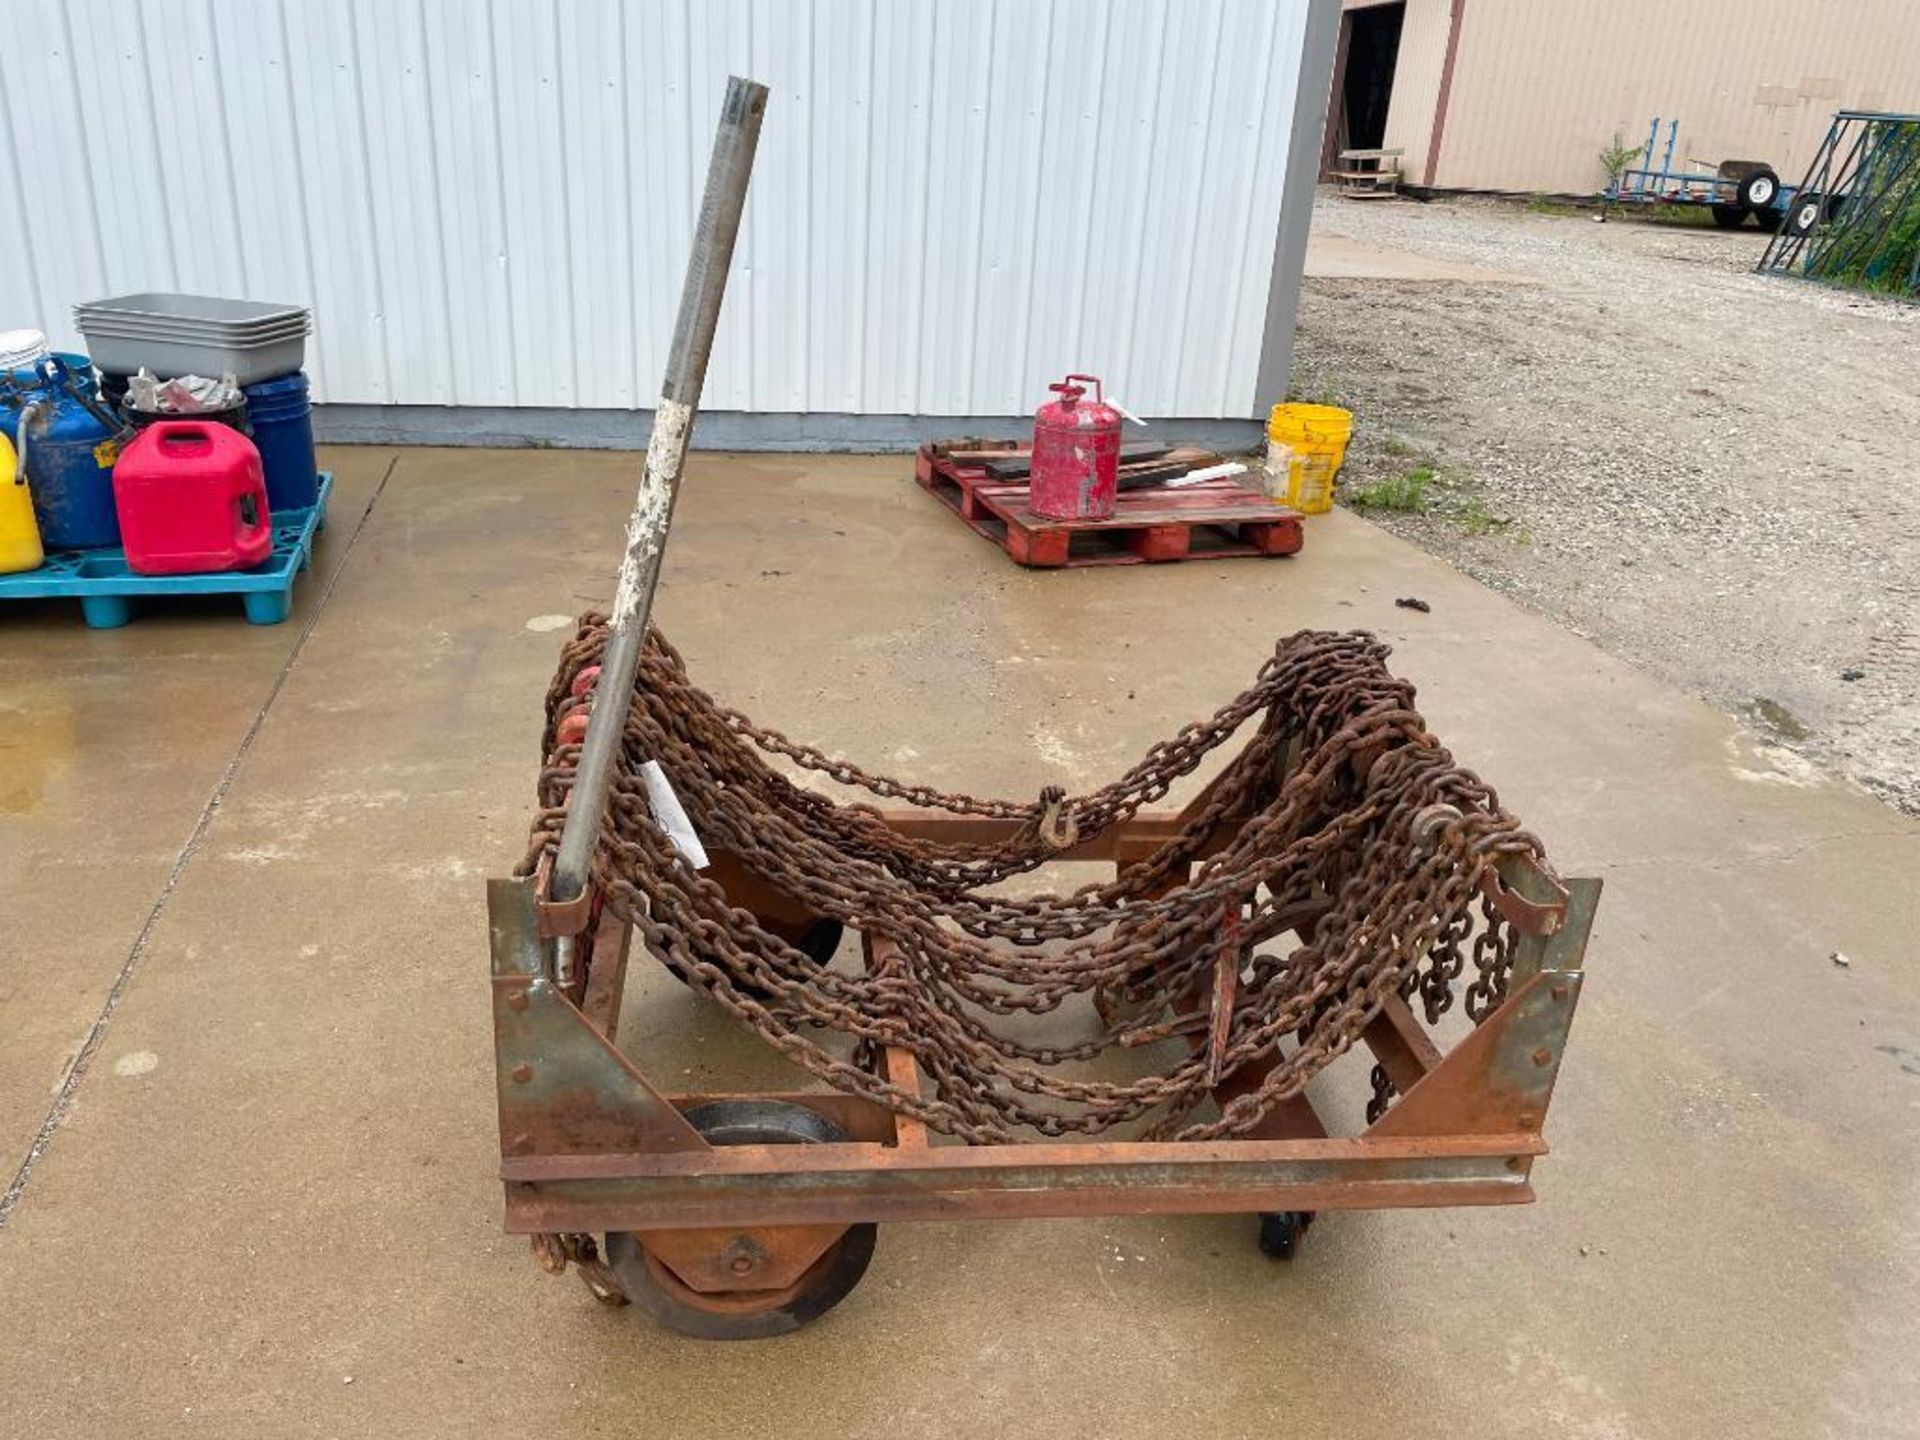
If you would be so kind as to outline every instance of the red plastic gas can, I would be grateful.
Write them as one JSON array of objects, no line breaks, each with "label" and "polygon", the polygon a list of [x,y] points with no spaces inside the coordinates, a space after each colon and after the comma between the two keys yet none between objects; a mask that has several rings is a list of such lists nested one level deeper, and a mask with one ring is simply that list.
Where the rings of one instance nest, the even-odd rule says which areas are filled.
[{"label": "red plastic gas can", "polygon": [[240,569],[258,565],[268,557],[273,543],[260,454],[251,440],[223,424],[184,419],[157,422],[140,433],[119,456],[112,479],[121,537],[129,566],[135,573],[153,575]]},{"label": "red plastic gas can", "polygon": [[[1121,413],[1104,402],[1099,378],[1076,374],[1048,387],[1062,399],[1042,406],[1036,415],[1028,507],[1039,516],[1062,519],[1105,518],[1114,514],[1121,438]],[[1076,381],[1089,381],[1095,390],[1092,404],[1080,403],[1086,392]]]}]

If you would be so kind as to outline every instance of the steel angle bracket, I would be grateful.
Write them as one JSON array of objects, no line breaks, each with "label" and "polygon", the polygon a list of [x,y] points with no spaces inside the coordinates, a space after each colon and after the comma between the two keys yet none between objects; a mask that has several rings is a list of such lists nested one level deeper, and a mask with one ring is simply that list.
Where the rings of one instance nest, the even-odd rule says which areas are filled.
[{"label": "steel angle bracket", "polygon": [[[1409,1088],[1365,1134],[1364,1139],[1471,1134],[1539,1134],[1554,1088],[1584,977],[1584,955],[1601,888],[1599,879],[1570,879],[1562,882],[1566,898],[1565,919],[1548,935],[1519,938],[1507,999]],[[1530,1157],[1516,1157],[1517,1164],[1530,1165]]]},{"label": "steel angle bracket", "polygon": [[496,1066],[501,1147],[503,1157],[586,1155],[632,1151],[637,1144],[647,1151],[706,1151],[711,1148],[677,1110],[549,978],[535,880],[515,878],[488,881]]}]

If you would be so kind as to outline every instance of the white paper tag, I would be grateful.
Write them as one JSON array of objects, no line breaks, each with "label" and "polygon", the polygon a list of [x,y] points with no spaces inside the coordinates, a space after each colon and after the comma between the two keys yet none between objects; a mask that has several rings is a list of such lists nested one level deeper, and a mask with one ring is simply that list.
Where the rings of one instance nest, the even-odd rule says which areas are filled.
[{"label": "white paper tag", "polygon": [[642,766],[641,774],[655,819],[683,859],[697,872],[709,866],[709,858],[686,813],[658,761],[648,760]]}]

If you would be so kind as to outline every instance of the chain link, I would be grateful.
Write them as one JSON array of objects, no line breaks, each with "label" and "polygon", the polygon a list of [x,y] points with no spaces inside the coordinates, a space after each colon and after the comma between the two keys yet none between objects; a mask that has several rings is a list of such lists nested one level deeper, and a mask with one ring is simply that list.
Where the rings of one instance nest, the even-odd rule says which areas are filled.
[{"label": "chain link", "polygon": [[[1366,633],[1301,632],[1281,642],[1250,689],[1155,747],[1114,783],[1078,797],[1050,788],[1031,804],[946,793],[877,775],[757,725],[691,685],[682,658],[656,631],[648,635],[593,870],[598,892],[655,955],[813,1076],[974,1143],[1100,1131],[1136,1122],[1148,1138],[1206,1139],[1243,1134],[1356,1041],[1390,995],[1419,995],[1431,1021],[1447,1010],[1471,954],[1467,1010],[1477,1022],[1504,997],[1515,941],[1511,926],[1476,895],[1483,874],[1505,853],[1543,858],[1537,841],[1426,731],[1410,685],[1386,671],[1388,648]],[[650,758],[664,767],[702,840],[808,910],[894,944],[899,963],[858,975],[816,965],[683,863],[650,812],[639,767]],[[1056,823],[1089,840],[1159,800],[1250,723],[1251,733],[1173,839],[1114,878],[1061,894],[1004,897],[991,889],[1054,858]],[[600,659],[605,619],[589,614],[567,646],[548,698],[539,812],[520,873],[529,875],[557,844],[580,747],[555,743],[577,673]],[[1236,913],[1244,959],[1217,1071],[1194,1039],[1153,1074],[1118,1081],[1061,1074],[1060,1068],[1174,1036],[1203,1036],[1218,939]],[[870,803],[840,804],[773,769],[772,756],[876,798],[1018,824],[1005,842],[956,845],[901,836]],[[1101,1023],[1082,1038],[1040,1044],[1019,1017],[1055,1015],[1078,997],[1096,997]],[[882,1045],[912,1052],[926,1082],[917,1095],[889,1083],[870,1059]],[[1200,1113],[1219,1080],[1247,1069],[1260,1083],[1209,1116]],[[1259,947],[1297,935],[1293,949]]]}]

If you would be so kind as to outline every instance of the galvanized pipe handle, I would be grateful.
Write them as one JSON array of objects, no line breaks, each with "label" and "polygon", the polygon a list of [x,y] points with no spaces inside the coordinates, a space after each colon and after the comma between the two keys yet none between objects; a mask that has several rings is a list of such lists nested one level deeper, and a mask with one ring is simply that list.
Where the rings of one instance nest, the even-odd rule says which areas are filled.
[{"label": "galvanized pipe handle", "polygon": [[549,899],[565,902],[583,892],[604,813],[681,478],[682,467],[710,355],[769,91],[763,84],[731,76],[721,112],[661,396],[654,418],[642,477],[628,525],[608,637],[550,884]]}]

